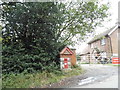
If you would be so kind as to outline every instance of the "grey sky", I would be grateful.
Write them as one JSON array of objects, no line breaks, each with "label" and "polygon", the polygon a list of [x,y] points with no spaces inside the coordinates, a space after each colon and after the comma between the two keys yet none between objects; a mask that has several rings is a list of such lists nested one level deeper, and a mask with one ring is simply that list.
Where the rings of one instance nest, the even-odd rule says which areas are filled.
[{"label": "grey sky", "polygon": [[[111,16],[107,17],[112,20],[103,22],[104,27],[100,27],[96,28],[95,33],[96,31],[96,35],[97,34],[104,32],[104,31],[109,29],[110,28],[114,26],[118,19],[118,3],[120,0],[100,0],[102,4],[103,2],[104,4],[108,2],[110,3],[110,7],[109,11],[111,14]],[[73,47],[76,48],[76,52],[79,53],[80,53],[84,50],[87,45],[86,42],[88,41],[93,37],[90,37],[87,41],[83,43],[79,43],[82,45],[77,45],[77,44]]]},{"label": "grey sky", "polygon": [[[107,21],[103,23],[104,25],[104,27],[100,27],[96,28],[95,32],[97,33],[97,34],[109,29],[110,28],[114,26],[117,21],[118,17],[118,3],[120,0],[98,0],[102,3],[104,3],[104,4],[109,2],[110,3],[110,7],[109,11],[111,14],[111,16],[109,16],[109,20],[110,19],[112,20],[108,22],[109,21]],[[77,44],[73,47],[76,48],[76,52],[78,53],[82,52],[87,45],[86,42],[82,43],[80,41],[80,43],[78,46]],[[40,2],[43,1],[51,1],[49,0],[36,0]],[[90,1],[90,0],[73,0],[76,1]],[[66,1],[64,0],[50,0],[53,1]],[[4,1],[17,1],[15,0],[5,0]],[[92,37],[87,40],[88,42]],[[0,2],[3,1],[4,0],[2,0],[0,0]],[[33,1],[31,0],[26,0],[29,1]],[[96,0],[92,0],[91,1],[95,1]],[[19,1],[24,1],[22,0],[21,0]],[[67,0],[65,0],[67,1],[69,1]],[[70,1],[72,0],[69,0]]]}]

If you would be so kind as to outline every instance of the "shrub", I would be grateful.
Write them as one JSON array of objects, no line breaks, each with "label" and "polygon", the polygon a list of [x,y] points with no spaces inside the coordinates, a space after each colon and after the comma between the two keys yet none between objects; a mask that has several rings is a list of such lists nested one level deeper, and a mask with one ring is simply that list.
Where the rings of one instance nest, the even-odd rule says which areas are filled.
[{"label": "shrub", "polygon": [[79,66],[77,65],[72,65],[71,69],[72,68],[79,68]]},{"label": "shrub", "polygon": [[[59,61],[56,57],[56,55],[51,57],[51,55],[50,55],[46,52],[43,50],[42,49],[38,51],[38,50],[31,51],[34,52],[34,53],[26,53],[26,52],[23,48],[23,52],[22,49],[20,52],[20,49],[17,49],[17,50],[10,47],[4,47],[3,52],[2,61],[3,59],[2,64],[2,70],[3,74],[8,73],[22,73],[20,72],[32,73],[38,71],[42,71],[40,72],[47,70],[45,71],[51,72],[55,70],[59,70],[59,64],[58,64],[54,61],[57,59]],[[39,53],[35,53],[36,52],[40,52]]]}]

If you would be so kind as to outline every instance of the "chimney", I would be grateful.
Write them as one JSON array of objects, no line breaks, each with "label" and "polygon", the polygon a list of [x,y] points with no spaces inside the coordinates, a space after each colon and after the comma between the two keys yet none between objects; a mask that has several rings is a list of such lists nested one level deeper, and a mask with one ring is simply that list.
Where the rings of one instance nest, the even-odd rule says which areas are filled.
[{"label": "chimney", "polygon": [[76,56],[76,49],[71,48],[71,49]]}]

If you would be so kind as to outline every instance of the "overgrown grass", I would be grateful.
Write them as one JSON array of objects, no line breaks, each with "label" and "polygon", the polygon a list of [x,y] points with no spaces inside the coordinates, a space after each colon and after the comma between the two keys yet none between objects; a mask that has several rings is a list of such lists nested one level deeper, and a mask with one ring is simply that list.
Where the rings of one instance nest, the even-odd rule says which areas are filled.
[{"label": "overgrown grass", "polygon": [[120,66],[120,64],[114,64],[108,63],[110,64],[106,64],[104,65],[116,66]]},{"label": "overgrown grass", "polygon": [[93,63],[82,62],[82,63],[79,64],[91,64]]},{"label": "overgrown grass", "polygon": [[2,82],[2,88],[30,88],[41,87],[45,85],[53,83],[58,82],[62,79],[76,75],[78,75],[82,73],[83,71],[82,69],[77,67],[78,68],[73,68],[72,70],[68,70],[57,73],[58,74],[45,72],[41,73],[39,72],[32,74],[25,74],[23,73],[15,75],[16,74],[3,75],[2,78],[3,79]]}]

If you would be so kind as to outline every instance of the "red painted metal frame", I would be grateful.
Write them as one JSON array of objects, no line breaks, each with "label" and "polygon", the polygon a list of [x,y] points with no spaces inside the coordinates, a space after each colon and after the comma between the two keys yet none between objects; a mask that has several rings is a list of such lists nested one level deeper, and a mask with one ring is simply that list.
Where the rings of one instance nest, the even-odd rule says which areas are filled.
[{"label": "red painted metal frame", "polygon": [[112,64],[120,64],[120,58],[116,57],[113,57],[112,60]]}]

